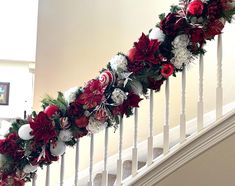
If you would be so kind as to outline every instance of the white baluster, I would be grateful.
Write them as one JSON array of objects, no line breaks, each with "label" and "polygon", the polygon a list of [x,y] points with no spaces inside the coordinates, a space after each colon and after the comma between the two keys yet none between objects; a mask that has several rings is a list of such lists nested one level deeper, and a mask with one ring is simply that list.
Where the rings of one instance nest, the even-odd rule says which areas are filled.
[{"label": "white baluster", "polygon": [[102,186],[107,186],[108,184],[108,173],[107,166],[108,150],[108,128],[109,127],[105,128],[105,142],[104,157],[104,168],[102,176]]},{"label": "white baluster", "polygon": [[123,119],[124,118],[120,117],[119,135],[119,159],[117,161],[117,173],[116,184],[114,185],[119,186],[120,186],[122,181],[122,175],[123,171],[122,162],[123,164],[122,159],[122,153],[123,137]]},{"label": "white baluster", "polygon": [[36,186],[36,184],[37,174],[35,173],[34,177],[32,179],[32,186]]},{"label": "white baluster", "polygon": [[93,186],[93,164],[94,150],[94,134],[91,134],[90,139],[90,160],[89,175],[89,179],[88,186]]},{"label": "white baluster", "polygon": [[150,90],[149,109],[149,130],[148,145],[148,150],[147,165],[151,165],[153,160],[153,90]]},{"label": "white baluster", "polygon": [[132,176],[135,176],[137,174],[138,164],[138,152],[137,148],[138,132],[138,108],[135,108],[134,111],[134,146],[132,150]]},{"label": "white baluster", "polygon": [[186,124],[185,107],[185,100],[186,84],[186,71],[185,66],[182,72],[181,87],[182,94],[181,97],[181,106],[180,123],[180,141],[181,143],[185,141],[186,137]]},{"label": "white baluster", "polygon": [[75,181],[75,186],[78,186],[78,181],[79,167],[79,145],[80,139],[78,139],[76,144],[76,148],[75,163],[75,178],[74,183]]},{"label": "white baluster", "polygon": [[46,172],[46,179],[45,186],[49,186],[50,184],[50,165],[47,165]]},{"label": "white baluster", "polygon": [[163,153],[166,154],[168,153],[169,149],[169,92],[170,94],[169,89],[169,77],[165,82],[165,116],[164,121],[165,119],[164,123],[163,134]]},{"label": "white baluster", "polygon": [[203,100],[203,83],[204,69],[203,54],[200,54],[199,67],[199,92],[198,109],[197,114],[198,114],[197,118],[198,132],[202,130],[203,128],[203,116],[204,110],[203,112],[204,108],[203,103],[204,105]]},{"label": "white baluster", "polygon": [[217,119],[221,117],[222,115],[223,99],[223,95],[222,78],[222,35],[218,35],[217,48],[217,80],[216,97],[216,117]]},{"label": "white baluster", "polygon": [[65,155],[64,153],[61,157],[61,161],[60,174],[60,186],[63,186],[64,178],[64,155]]}]

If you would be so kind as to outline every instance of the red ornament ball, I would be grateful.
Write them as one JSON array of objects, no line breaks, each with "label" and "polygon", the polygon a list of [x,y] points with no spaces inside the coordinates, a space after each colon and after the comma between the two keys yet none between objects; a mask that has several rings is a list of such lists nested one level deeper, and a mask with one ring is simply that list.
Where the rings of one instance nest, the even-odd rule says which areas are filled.
[{"label": "red ornament ball", "polygon": [[200,0],[194,0],[190,2],[187,9],[187,13],[193,16],[198,16],[202,15],[204,9],[204,5],[202,1]]},{"label": "red ornament ball", "polygon": [[50,105],[46,107],[44,111],[44,112],[49,118],[53,116],[54,115],[59,112],[59,107],[55,105]]},{"label": "red ornament ball", "polygon": [[115,75],[110,71],[106,70],[107,71],[102,72],[99,77],[99,79],[102,85],[105,86],[109,85],[114,83],[115,79]]}]

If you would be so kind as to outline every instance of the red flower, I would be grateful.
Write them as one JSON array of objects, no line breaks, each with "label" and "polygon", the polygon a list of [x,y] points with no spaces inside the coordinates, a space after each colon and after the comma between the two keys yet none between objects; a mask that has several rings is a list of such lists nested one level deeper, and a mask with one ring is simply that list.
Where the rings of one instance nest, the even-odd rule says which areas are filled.
[{"label": "red flower", "polygon": [[149,88],[156,91],[160,91],[160,88],[163,83],[163,80],[155,80],[154,78],[150,77],[148,77],[148,88]]},{"label": "red flower", "polygon": [[80,138],[87,135],[88,134],[88,130],[87,132],[86,128],[79,128],[79,130],[76,130],[73,134],[74,137],[76,138]]},{"label": "red flower", "polygon": [[220,20],[216,20],[212,22],[209,22],[205,31],[205,38],[208,39],[212,39],[217,35],[221,34],[223,32],[221,32],[224,27],[224,22],[223,22]]},{"label": "red flower", "polygon": [[68,110],[67,108],[67,112],[68,116],[81,116],[83,113],[82,105],[78,103],[74,102],[71,102],[69,105]]},{"label": "red flower", "polygon": [[123,116],[125,113],[128,117],[129,115],[128,111],[132,108],[137,107],[139,107],[139,105],[138,105],[141,100],[143,100],[139,97],[140,96],[133,93],[129,93],[127,98],[123,103],[123,104],[113,108],[112,111],[113,115],[119,115]]},{"label": "red flower", "polygon": [[177,35],[179,31],[182,31],[187,32],[187,30],[189,27],[189,25],[186,19],[178,14],[176,13],[169,13],[160,23],[160,27],[166,35],[173,36]]},{"label": "red flower", "polygon": [[207,7],[207,14],[210,20],[210,22],[215,20],[216,19],[220,18],[221,17],[222,17],[223,8],[221,2],[218,2],[214,1],[210,3],[209,3]]},{"label": "red flower", "polygon": [[145,67],[145,64],[143,63],[128,63],[128,67],[127,65],[128,69],[128,71],[131,72],[133,72],[133,74],[137,74],[142,71]]},{"label": "red flower", "polygon": [[129,53],[129,56],[128,56],[131,62],[141,62],[146,61],[150,62],[154,64],[157,64],[158,62],[157,58],[155,57],[155,53],[157,52],[159,48],[159,44],[158,40],[150,40],[143,32],[142,35],[139,39],[139,41],[134,43],[134,47],[136,48],[132,48]]},{"label": "red flower", "polygon": [[44,112],[40,112],[34,120],[30,121],[29,122],[32,129],[32,134],[36,143],[42,142],[43,144],[47,143],[57,135],[56,132],[55,128],[52,123],[52,122]]},{"label": "red flower", "polygon": [[174,68],[172,64],[163,64],[161,71],[161,73],[164,78],[168,78],[169,76],[173,74],[174,70]]},{"label": "red flower", "polygon": [[44,111],[45,115],[46,113],[49,118],[53,116],[54,115],[59,112],[59,107],[55,105],[50,105],[46,107]]},{"label": "red flower", "polygon": [[77,97],[76,102],[80,104],[84,104],[88,110],[95,107],[101,103],[104,99],[105,98],[104,94],[106,86],[103,86],[101,82],[99,80],[95,79],[89,81],[87,85],[84,89],[84,92]]},{"label": "red flower", "polygon": [[200,0],[193,0],[193,1],[189,3],[187,10],[187,14],[188,13],[193,16],[200,16],[203,12],[204,9],[204,5],[202,1]]},{"label": "red flower", "polygon": [[198,43],[202,46],[202,44],[203,44],[205,40],[205,36],[204,31],[202,28],[197,27],[190,30],[191,40],[191,41],[193,44],[194,45]]},{"label": "red flower", "polygon": [[85,116],[83,116],[75,120],[75,123],[77,127],[82,128],[86,127],[88,125],[89,119]]},{"label": "red flower", "polygon": [[24,153],[23,149],[19,146],[17,142],[19,141],[17,140],[21,140],[20,139],[17,133],[11,133],[13,134],[9,134],[6,139],[0,140],[0,152],[1,154],[5,154],[10,156],[16,161],[20,160],[24,155]]}]

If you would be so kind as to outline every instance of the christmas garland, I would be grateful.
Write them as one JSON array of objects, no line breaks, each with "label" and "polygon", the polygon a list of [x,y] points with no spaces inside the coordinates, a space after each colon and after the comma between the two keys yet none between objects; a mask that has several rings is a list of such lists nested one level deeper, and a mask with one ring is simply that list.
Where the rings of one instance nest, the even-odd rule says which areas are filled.
[{"label": "christmas garland", "polygon": [[63,94],[59,92],[57,99],[54,99],[49,96],[42,100],[43,111],[38,113],[34,112],[26,119],[18,119],[12,123],[9,129],[0,141],[0,154],[1,158],[0,169],[0,186],[11,185],[19,186],[30,180],[34,177],[38,167],[42,167],[58,160],[60,155],[64,154],[66,146],[74,146],[79,138],[93,133],[97,133],[107,127],[117,127],[119,123],[120,117],[133,115],[133,108],[138,107],[139,102],[142,100],[141,95],[146,96],[149,90],[160,91],[160,88],[164,81],[171,76],[175,76],[177,72],[181,72],[192,60],[205,52],[202,47],[208,40],[212,40],[215,36],[220,34],[226,21],[230,23],[235,12],[235,0],[181,0],[179,5],[175,6],[171,6],[170,13],[159,15],[160,21],[154,28],[149,31],[148,35],[142,34],[138,41],[132,47],[127,55],[119,53],[111,59],[106,68],[101,71],[99,77],[91,80],[83,87],[73,89]]}]

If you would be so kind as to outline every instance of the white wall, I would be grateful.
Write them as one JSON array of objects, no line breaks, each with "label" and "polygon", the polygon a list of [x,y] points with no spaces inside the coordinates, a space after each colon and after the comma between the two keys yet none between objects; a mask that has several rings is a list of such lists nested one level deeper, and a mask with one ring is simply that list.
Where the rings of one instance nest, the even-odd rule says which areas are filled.
[{"label": "white wall", "polygon": [[[0,61],[0,82],[10,82],[10,84],[9,105],[0,105],[0,118],[8,118],[23,117],[24,108],[25,109],[29,109],[32,104],[32,75],[29,71],[29,62],[9,61]],[[24,102],[27,101],[27,103]]]}]

